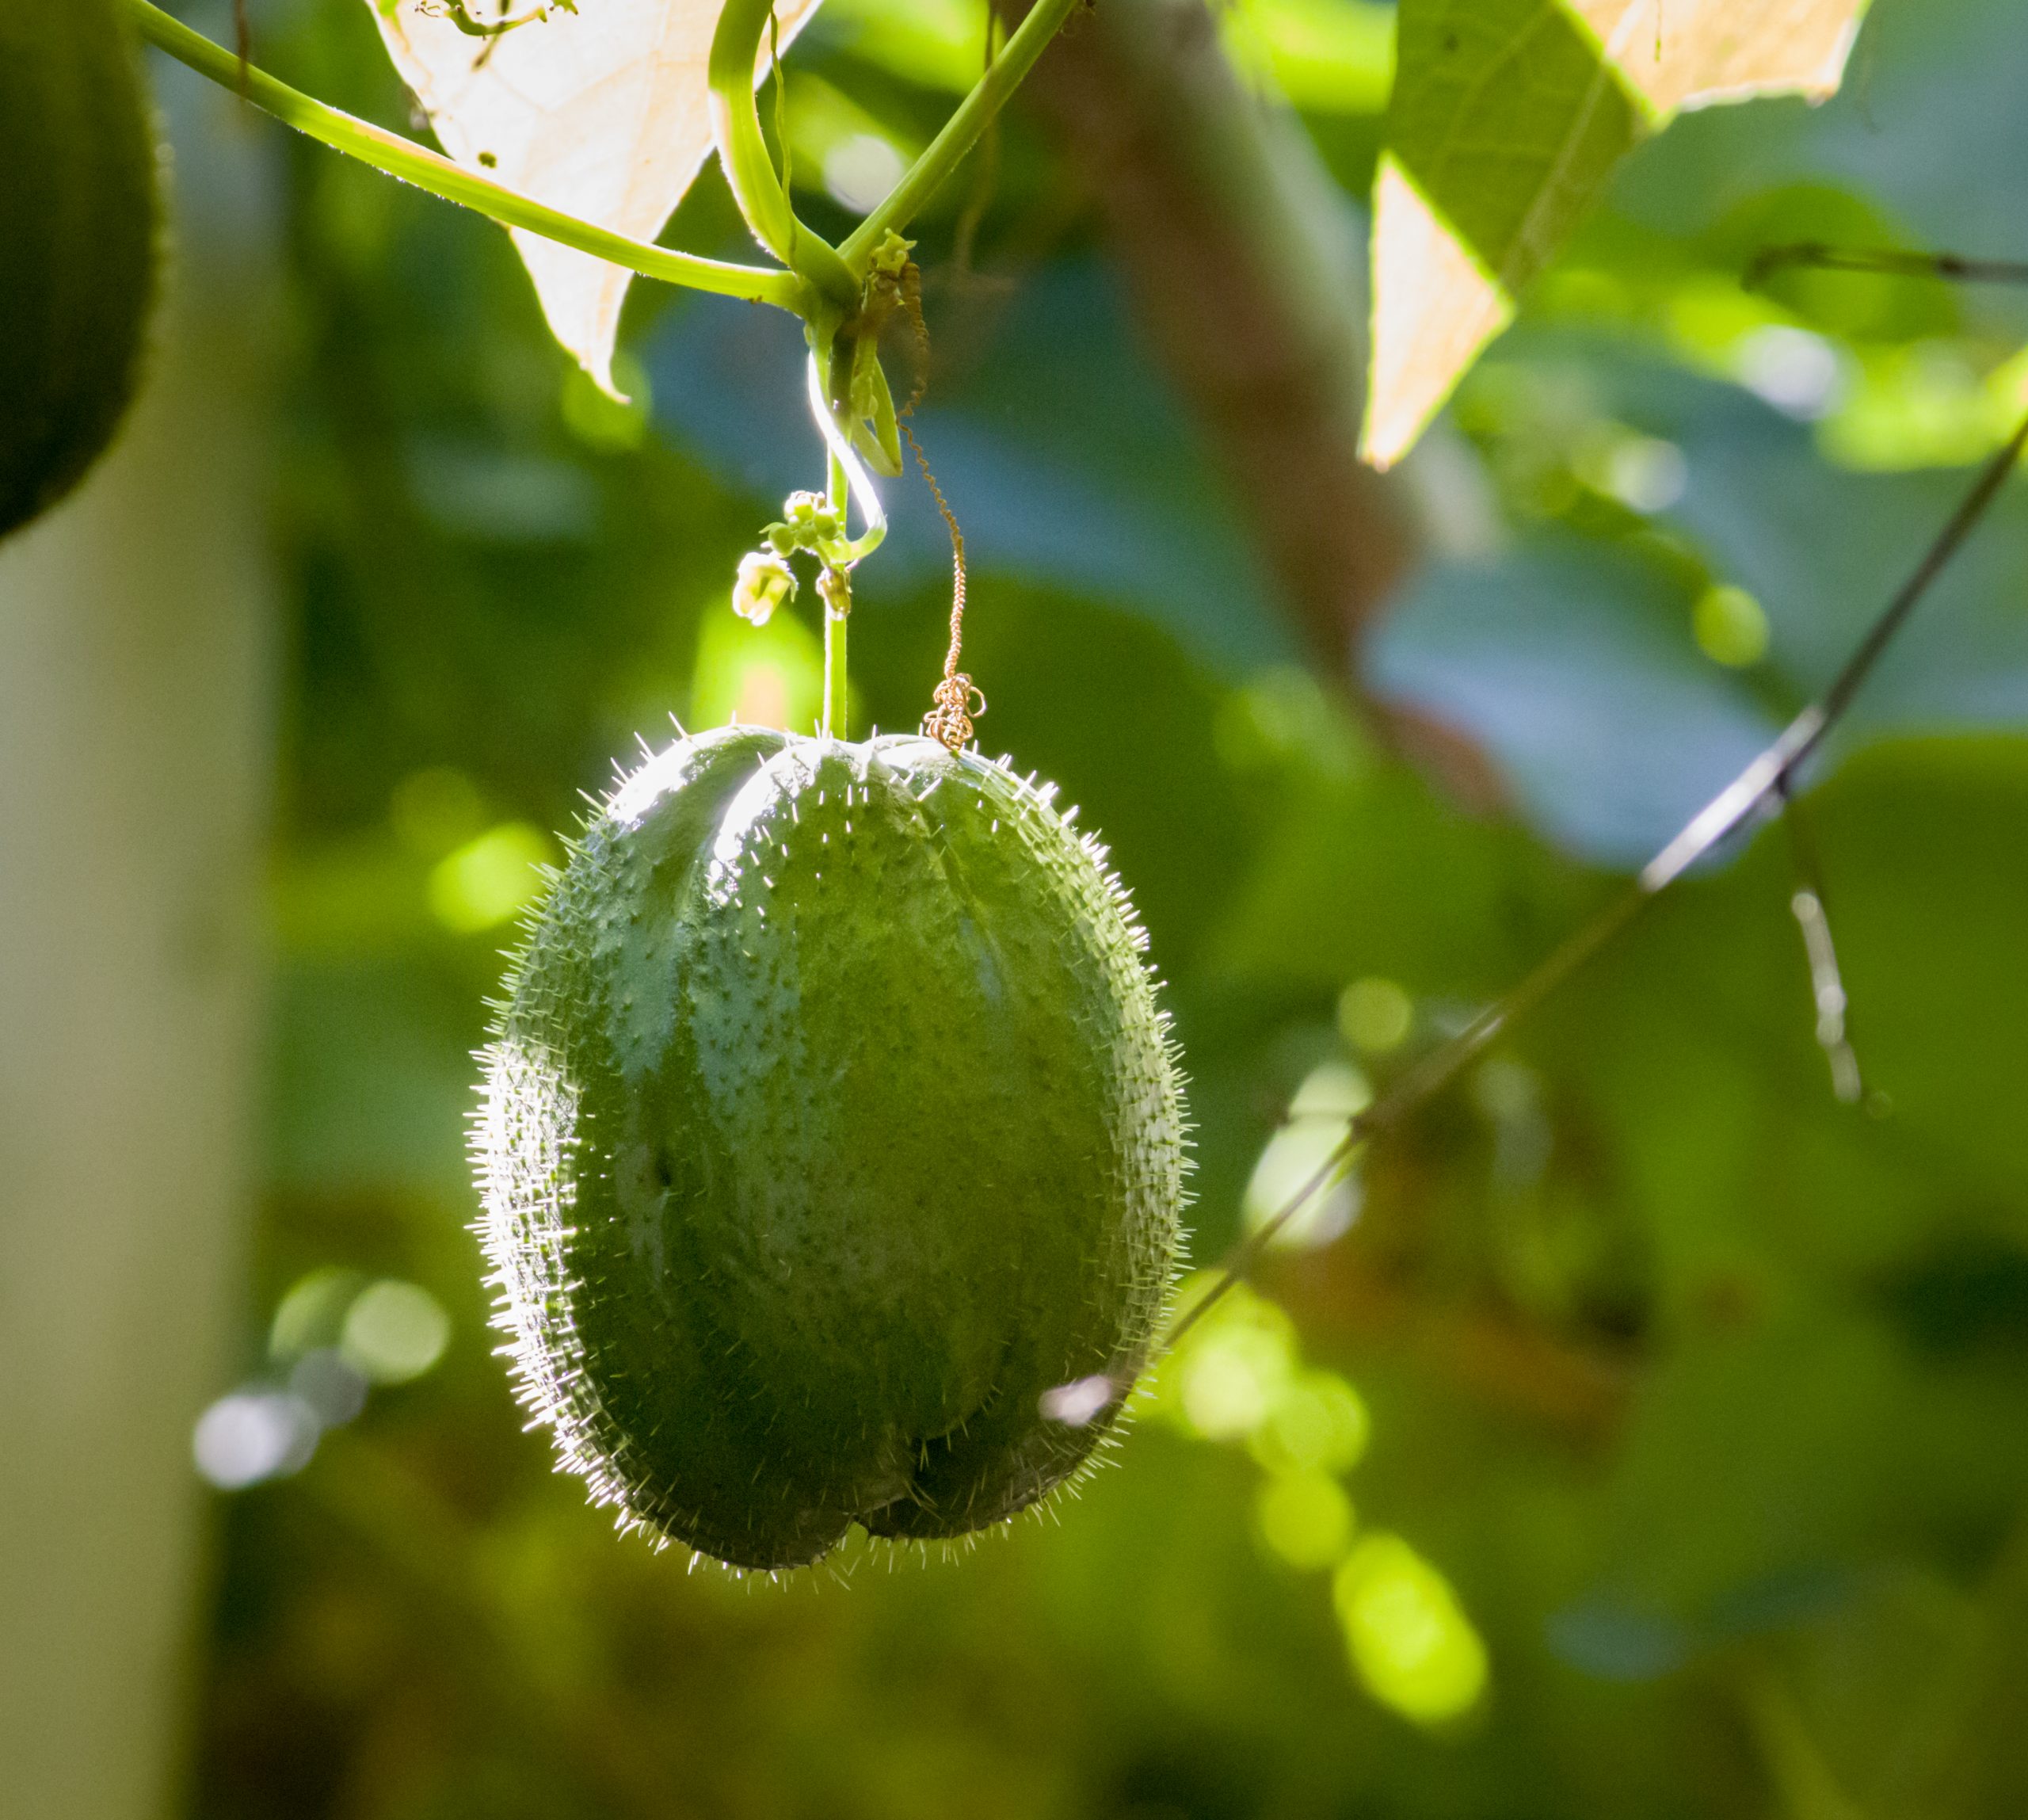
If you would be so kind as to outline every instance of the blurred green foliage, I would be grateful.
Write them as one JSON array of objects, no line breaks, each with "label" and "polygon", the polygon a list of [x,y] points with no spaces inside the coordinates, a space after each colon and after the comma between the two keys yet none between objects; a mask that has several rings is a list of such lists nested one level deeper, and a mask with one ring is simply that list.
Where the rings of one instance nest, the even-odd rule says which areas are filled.
[{"label": "blurred green foliage", "polygon": [[[315,1456],[227,1499],[189,1807],[220,1820],[568,1820],[569,1816],[1653,1818],[2007,1816],[2028,1807],[2028,509],[2018,487],[1896,655],[1806,810],[1849,991],[1864,1104],[1832,1098],[1779,829],[1681,887],[1468,1079],[1374,1147],[1293,1244],[1164,1367],[1129,1441],[1081,1498],[947,1561],[849,1551],[836,1571],[744,1585],[615,1537],[520,1424],[486,1324],[462,1135],[497,951],[586,792],[669,724],[812,712],[817,656],[804,601],[757,633],[725,608],[735,563],[807,458],[740,307],[636,292],[628,411],[590,394],[547,341],[509,246],[494,230],[299,142],[281,144],[294,356],[277,535],[294,608],[273,898],[277,946],[263,1220],[242,1346],[248,1381],[322,1403]],[[1210,1265],[1304,1150],[1539,957],[1824,673],[1919,551],[2022,399],[2019,299],[1805,273],[1748,294],[1737,275],[1761,245],[1804,238],[2021,255],[2028,30],[2001,0],[1878,0],[1844,98],[1698,116],[1649,147],[1458,399],[1434,485],[1476,500],[1492,531],[1479,555],[1429,563],[1366,658],[1369,677],[1475,739],[1509,788],[1509,810],[1467,809],[1370,744],[1334,682],[1294,667],[1272,589],[1101,273],[1078,180],[1028,116],[1006,123],[990,187],[961,177],[924,229],[936,375],[923,433],[961,517],[982,527],[966,657],[992,704],[981,737],[1057,780],[1107,838],[1149,921],[1195,1082],[1196,1264]],[[982,44],[970,6],[833,2],[790,60],[810,214],[828,231],[877,158],[855,139],[922,143]],[[1251,80],[1286,86],[1351,197],[1364,193],[1387,72],[1383,10],[1353,0],[1252,0],[1226,21]],[[924,532],[866,570],[852,645],[859,724],[912,725],[940,664],[947,605],[933,516],[904,497]],[[406,109],[356,3],[254,6],[263,61],[336,103],[402,126]],[[738,223],[708,174],[673,231],[700,251],[736,246]]]}]

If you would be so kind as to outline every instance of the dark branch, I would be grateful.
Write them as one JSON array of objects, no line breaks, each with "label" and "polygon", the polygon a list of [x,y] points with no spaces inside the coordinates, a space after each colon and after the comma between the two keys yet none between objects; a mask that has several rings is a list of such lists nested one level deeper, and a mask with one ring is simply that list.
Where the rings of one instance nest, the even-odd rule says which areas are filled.
[{"label": "dark branch", "polygon": [[1325,673],[1349,682],[1352,647],[1408,569],[1420,539],[1401,487],[1363,465],[1357,455],[1367,347],[1360,250],[1340,191],[1294,119],[1243,90],[1223,53],[1214,20],[1202,0],[1110,0],[1077,19],[1038,64],[1028,89],[1052,120],[1096,204],[1142,330],[1225,465],[1260,545]]},{"label": "dark branch", "polygon": [[1801,242],[1765,248],[1753,258],[1741,277],[1744,288],[1759,289],[1774,274],[1786,269],[1809,269],[1905,277],[1932,277],[1961,283],[2028,284],[2028,262],[1972,258],[1948,253],[1929,254],[1882,249],[1839,249],[1820,242]]},{"label": "dark branch", "polygon": [[[1172,1348],[1252,1270],[1271,1242],[1307,1201],[1344,1169],[1360,1144],[1398,1124],[1450,1084],[1515,1024],[1550,995],[1629,924],[1645,905],[1771,803],[1787,797],[1797,773],[1843,715],[1899,630],[1984,514],[2028,445],[2028,418],[2024,420],[2004,448],[1995,456],[1908,578],[1878,616],[1820,700],[1800,712],[1782,734],[1643,868],[1633,887],[1564,943],[1507,995],[1482,1012],[1463,1032],[1425,1055],[1349,1124],[1346,1135],[1321,1168],[1274,1215],[1234,1248],[1214,1285],[1176,1321],[1160,1342],[1160,1350]],[[1110,1373],[1111,1401],[1123,1395],[1147,1360],[1137,1357]]]}]

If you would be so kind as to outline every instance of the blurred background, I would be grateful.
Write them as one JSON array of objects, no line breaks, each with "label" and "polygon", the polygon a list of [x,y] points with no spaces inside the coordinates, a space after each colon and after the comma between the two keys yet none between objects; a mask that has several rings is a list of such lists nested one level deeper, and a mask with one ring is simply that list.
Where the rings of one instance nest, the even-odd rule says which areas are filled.
[{"label": "blurred background", "polygon": [[[613,764],[683,724],[813,719],[821,658],[806,601],[757,631],[726,608],[738,557],[817,466],[787,317],[636,285],[614,403],[556,351],[503,234],[311,145],[158,62],[175,203],[175,294],[144,414],[83,498],[0,555],[0,1813],[27,1820],[646,1820],[649,1818],[1962,1820],[2028,1811],[2028,497],[2015,483],[1873,681],[1800,807],[1698,873],[1293,1226],[1256,1277],[1162,1368],[1142,1422],[1082,1496],[947,1560],[849,1549],[825,1570],[744,1582],[619,1538],[521,1425],[487,1326],[463,1142],[486,1011],[517,915]],[[990,701],[981,742],[1054,779],[1107,838],[1146,918],[1193,1082],[1195,1264],[1206,1268],[1306,1176],[1360,1105],[1583,921],[1825,680],[2028,404],[2028,294],[1821,273],[1740,284],[1757,249],[1802,239],[2028,258],[2028,21],[2007,0],[1877,0],[1839,98],[1697,114],[1644,150],[1410,462],[1383,481],[1355,467],[1363,211],[1390,76],[1392,10],[1363,0],[1109,0],[1074,26],[921,229],[930,348],[918,429],[974,559],[965,661]],[[813,223],[841,233],[925,142],[980,63],[985,14],[974,0],[831,0],[787,62],[795,174]],[[890,545],[861,572],[852,646],[856,725],[914,725],[942,662],[949,550],[925,489],[905,480]],[[250,0],[256,55],[298,86],[405,132],[414,124],[360,0]],[[1791,898],[1813,851],[1862,1078],[1835,1093]],[[736,254],[742,234],[714,169],[671,225],[672,242]],[[191,5],[190,21],[230,43],[229,8]]]}]

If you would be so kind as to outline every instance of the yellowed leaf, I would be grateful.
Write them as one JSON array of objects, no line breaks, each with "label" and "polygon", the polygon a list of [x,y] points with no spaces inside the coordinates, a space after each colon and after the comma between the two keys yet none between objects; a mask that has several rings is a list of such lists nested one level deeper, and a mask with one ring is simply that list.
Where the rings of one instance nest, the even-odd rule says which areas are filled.
[{"label": "yellowed leaf", "polygon": [[[402,0],[387,10],[369,0],[397,71],[419,101],[447,155],[550,205],[639,239],[656,238],[713,146],[706,68],[721,0],[579,0],[576,14],[559,10],[490,39],[462,32],[438,0]],[[621,311],[632,273],[534,235],[514,233],[554,334],[606,390]],[[779,0],[780,41],[784,48],[814,10],[818,0]],[[473,0],[472,14],[490,17],[485,0]]]},{"label": "yellowed leaf", "polygon": [[1567,0],[1572,10],[1587,24],[1624,77],[1661,116],[1687,108],[1776,93],[1797,93],[1819,99],[1835,92],[1858,27],[1862,4],[1849,0]]},{"label": "yellowed leaf", "polygon": [[1383,468],[1405,453],[1481,349],[1510,322],[1519,294],[1559,251],[1627,152],[1683,109],[1781,92],[1824,97],[1839,83],[1867,0],[1399,0],[1397,76],[1376,187],[1373,258],[1374,356],[1363,450]]},{"label": "yellowed leaf", "polygon": [[1500,284],[1479,268],[1472,254],[1392,157],[1383,155],[1376,179],[1374,233],[1400,268],[1420,274],[1424,281],[1419,288],[1395,283],[1376,292],[1372,324],[1372,358],[1374,373],[1392,375],[1393,383],[1371,400],[1364,435],[1368,459],[1383,468],[1412,444],[1462,372],[1479,349],[1505,328],[1514,311]]}]

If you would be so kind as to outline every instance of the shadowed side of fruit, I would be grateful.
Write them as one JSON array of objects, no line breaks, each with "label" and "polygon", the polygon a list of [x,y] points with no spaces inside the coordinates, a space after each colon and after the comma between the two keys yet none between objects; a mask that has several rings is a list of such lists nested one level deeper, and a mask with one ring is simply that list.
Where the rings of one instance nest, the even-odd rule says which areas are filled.
[{"label": "shadowed side of fruit", "polygon": [[18,528],[68,494],[109,444],[134,392],[155,284],[158,251],[156,157],[133,51],[115,0],[0,0],[0,537]]},{"label": "shadowed side of fruit", "polygon": [[1054,1385],[1134,1368],[1163,1311],[1178,1241],[1183,1118],[1169,1042],[1126,901],[1043,795],[1001,768],[915,737],[855,745],[737,729],[684,742],[648,761],[595,819],[539,918],[493,1048],[480,1151],[488,1237],[527,1400],[552,1424],[562,1459],[632,1521],[742,1567],[784,1567],[818,1559],[856,1521],[876,1535],[928,1540],[987,1527],[1037,1501],[1085,1463],[1119,1415],[1081,1428],[1046,1419],[1039,1402]]}]

